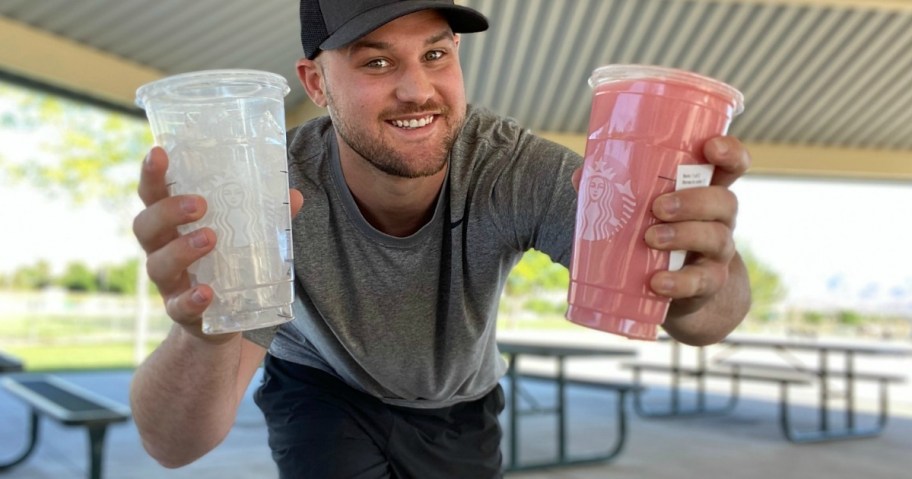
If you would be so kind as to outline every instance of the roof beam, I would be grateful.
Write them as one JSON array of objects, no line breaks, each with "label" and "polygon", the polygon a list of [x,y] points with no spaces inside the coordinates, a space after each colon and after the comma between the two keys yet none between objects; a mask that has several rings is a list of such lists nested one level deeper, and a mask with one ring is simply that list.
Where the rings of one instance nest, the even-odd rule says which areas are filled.
[{"label": "roof beam", "polygon": [[752,0],[749,2],[745,0],[695,0],[698,1],[709,1],[713,3],[735,3],[739,4],[752,3],[799,6],[819,7],[823,8],[830,7],[837,8],[860,9],[877,9],[890,11],[907,12],[912,12],[912,0]]},{"label": "roof beam", "polygon": [[[759,143],[747,143],[747,147],[752,157],[752,165],[748,175],[824,178],[912,182],[912,151],[841,148]],[[585,152],[586,135],[580,135],[542,132],[538,135],[570,148],[580,154]]]},{"label": "roof beam", "polygon": [[[4,17],[0,15],[0,45],[4,46],[0,51],[0,70],[26,81],[33,86],[56,93],[65,92],[74,94],[76,98],[120,111],[142,114],[134,102],[136,89],[141,85],[165,77],[165,73],[86,46],[79,43]],[[286,114],[286,123],[290,127],[325,113],[309,101],[305,101],[299,105],[290,107]]]},{"label": "roof beam", "polygon": [[36,82],[129,108],[134,108],[135,91],[138,86],[163,77],[161,72],[85,46],[73,41],[0,16],[0,67],[13,74]]}]

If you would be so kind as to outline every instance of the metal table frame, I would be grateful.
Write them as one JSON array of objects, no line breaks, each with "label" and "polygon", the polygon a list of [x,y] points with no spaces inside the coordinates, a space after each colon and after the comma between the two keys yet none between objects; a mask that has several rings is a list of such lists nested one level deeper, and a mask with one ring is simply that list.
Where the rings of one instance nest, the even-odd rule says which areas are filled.
[{"label": "metal table frame", "polygon": [[[567,448],[568,425],[567,420],[567,388],[569,381],[566,374],[566,360],[572,357],[627,357],[635,355],[636,351],[632,348],[546,344],[538,342],[499,341],[498,346],[501,353],[508,356],[509,411],[508,426],[510,440],[509,460],[504,468],[508,471],[524,470],[610,461],[620,453],[626,440],[627,426],[625,403],[625,393],[631,389],[619,391],[616,410],[617,434],[615,442],[605,453],[587,457],[571,457]],[[557,388],[555,408],[546,409],[533,405],[532,410],[524,411],[519,410],[519,397],[521,393],[520,380],[521,374],[518,370],[518,358],[523,355],[552,358],[556,360],[557,370],[554,380]],[[558,448],[556,460],[533,463],[519,464],[519,417],[529,413],[554,413],[557,417],[557,426],[556,435]]]},{"label": "metal table frame", "polygon": [[[771,350],[788,365],[780,369],[787,371],[790,367],[794,372],[809,374],[816,378],[819,392],[817,409],[818,423],[816,429],[800,430],[792,426],[789,411],[787,390],[783,389],[780,402],[780,422],[783,433],[790,442],[801,443],[880,436],[886,425],[888,418],[888,378],[861,377],[856,368],[856,356],[912,356],[912,347],[837,341],[798,340],[783,338],[768,338],[744,336],[731,336],[719,343],[722,349],[709,358],[704,347],[696,348],[697,364],[692,372],[686,372],[681,363],[681,344],[665,336],[661,340],[671,340],[670,393],[668,410],[656,411],[646,410],[641,403],[640,394],[635,398],[634,407],[638,414],[645,417],[678,417],[726,413],[735,407],[738,397],[737,369],[733,369],[731,375],[732,391],[727,402],[719,408],[709,408],[706,403],[706,379],[709,375],[724,376],[719,370],[712,370],[714,364],[729,358],[742,348],[755,348]],[[879,382],[879,395],[877,419],[872,427],[861,427],[856,420],[856,384],[861,378]],[[841,428],[834,427],[830,420],[830,401],[836,397],[830,385],[831,379],[841,379],[844,390],[845,420]],[[683,409],[680,404],[681,381],[687,375],[696,380],[696,406],[691,409]],[[807,364],[794,354],[795,350],[817,352],[816,365]],[[834,372],[831,366],[834,353],[842,356],[844,366],[841,372]],[[635,382],[639,382],[639,377],[635,377]]]},{"label": "metal table frame", "polygon": [[[856,355],[879,356],[912,356],[912,348],[899,346],[850,342],[759,338],[734,336],[726,339],[722,344],[726,347],[716,357],[729,357],[740,348],[766,348],[772,350],[797,371],[810,372],[818,378],[819,391],[818,400],[818,428],[813,430],[800,431],[790,426],[787,404],[782,406],[781,416],[783,432],[791,442],[801,443],[843,439],[874,437],[882,433],[888,421],[888,387],[886,379],[879,379],[879,408],[876,425],[865,428],[859,426],[856,420],[856,383],[859,379],[856,367]],[[830,421],[830,400],[835,397],[829,384],[831,379],[841,378],[845,396],[845,422],[843,428],[835,428]],[[817,366],[809,366],[792,353],[800,350],[817,352]],[[842,355],[844,367],[840,375],[831,369],[831,358],[833,354]]]}]

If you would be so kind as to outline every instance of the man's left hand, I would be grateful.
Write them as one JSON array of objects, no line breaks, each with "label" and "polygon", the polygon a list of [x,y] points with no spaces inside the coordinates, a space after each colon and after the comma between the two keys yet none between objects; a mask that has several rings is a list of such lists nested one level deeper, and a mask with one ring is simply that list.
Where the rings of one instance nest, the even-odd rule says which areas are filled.
[{"label": "man's left hand", "polygon": [[704,158],[716,167],[710,187],[685,189],[661,195],[653,204],[653,213],[660,222],[647,230],[645,240],[650,247],[661,250],[684,250],[689,252],[685,265],[679,272],[660,271],[651,278],[651,287],[656,293],[676,299],[688,299],[688,310],[696,310],[723,287],[728,279],[730,262],[736,254],[733,235],[738,207],[737,197],[727,188],[747,171],[750,165],[750,156],[741,142],[733,137],[715,137],[704,145]]}]

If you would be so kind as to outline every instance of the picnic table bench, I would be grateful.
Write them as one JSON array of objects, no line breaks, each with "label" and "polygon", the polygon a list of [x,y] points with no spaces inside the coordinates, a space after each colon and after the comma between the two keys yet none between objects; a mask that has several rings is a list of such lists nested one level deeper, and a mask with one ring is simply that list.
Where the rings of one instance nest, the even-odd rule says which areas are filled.
[{"label": "picnic table bench", "polygon": [[55,376],[23,373],[4,376],[0,382],[12,395],[25,402],[30,408],[30,424],[26,448],[22,453],[7,462],[0,464],[0,472],[6,471],[25,461],[35,449],[39,435],[40,416],[45,416],[67,426],[85,427],[88,431],[89,445],[89,464],[87,475],[89,479],[102,479],[104,441],[108,426],[112,424],[127,421],[131,415],[127,407],[93,393],[70,382]]},{"label": "picnic table bench", "polygon": [[[802,374],[810,377],[819,387],[818,414],[818,429],[803,431],[791,426],[786,391],[784,403],[780,405],[780,420],[783,433],[790,442],[817,442],[826,440],[871,437],[878,436],[886,426],[889,416],[889,402],[888,385],[894,383],[900,383],[906,380],[905,375],[876,372],[859,372],[853,368],[849,370],[837,370],[799,364],[778,364],[765,361],[750,361],[731,359],[724,359],[715,363],[715,367],[749,371],[762,371],[772,375]],[[867,427],[861,427],[857,424],[855,399],[857,381],[873,382],[878,384],[877,416],[874,425]],[[845,425],[841,428],[833,428],[830,423],[829,404],[835,397],[829,383],[834,378],[842,379],[844,387],[842,397],[845,402]]]},{"label": "picnic table bench", "polygon": [[[859,355],[880,356],[912,356],[912,348],[907,347],[844,341],[802,341],[784,338],[763,338],[747,336],[730,336],[720,343],[721,351],[708,358],[705,347],[697,348],[696,365],[682,365],[680,343],[672,341],[672,354],[670,363],[644,363],[632,362],[625,366],[634,370],[634,382],[640,385],[642,372],[666,372],[671,378],[671,395],[668,409],[649,411],[642,406],[640,395],[636,395],[634,405],[638,414],[645,417],[667,417],[725,413],[733,409],[738,399],[739,384],[743,380],[776,383],[780,384],[780,423],[783,434],[791,442],[801,443],[877,436],[884,430],[888,419],[888,385],[905,381],[906,375],[869,371],[857,371],[854,358]],[[790,414],[789,387],[796,385],[816,385],[819,391],[818,402],[818,426],[814,429],[800,430],[793,426]],[[877,420],[872,426],[864,427],[857,423],[856,387],[858,382],[873,382],[879,384]],[[711,377],[726,378],[731,381],[731,392],[726,403],[720,407],[712,407],[707,404],[705,396],[706,379]],[[835,397],[830,382],[835,379],[842,381],[845,419],[842,427],[834,427],[830,420],[830,403]],[[746,347],[776,352],[779,362],[747,360],[734,357],[736,352]],[[689,409],[681,407],[679,399],[681,384],[683,379],[693,379],[696,383],[696,405]],[[817,363],[810,364],[795,355],[793,351],[817,352]],[[831,354],[841,354],[844,364],[841,369],[833,367]]]},{"label": "picnic table bench", "polygon": [[0,373],[19,372],[23,370],[23,367],[22,363],[19,359],[7,354],[0,352]]},{"label": "picnic table bench", "polygon": [[[622,451],[627,435],[626,397],[628,393],[635,392],[638,386],[628,382],[612,380],[607,378],[572,374],[566,370],[566,359],[581,357],[622,357],[635,355],[635,350],[621,347],[575,345],[509,340],[500,340],[497,345],[501,353],[508,356],[509,411],[508,424],[510,450],[505,469],[511,471],[535,469],[598,462],[606,462],[613,459]],[[616,420],[614,441],[605,452],[584,457],[569,454],[567,443],[568,430],[567,417],[567,386],[593,388],[617,394],[615,413]],[[557,453],[555,459],[535,462],[520,462],[519,457],[519,421],[521,417],[538,414],[554,414],[557,418]],[[523,395],[522,383],[528,380],[546,381],[555,384],[557,392],[554,407],[543,407],[532,397]],[[531,356],[555,359],[557,367],[555,373],[520,369],[518,360],[522,356]],[[520,397],[526,398],[527,407],[523,410],[520,406]]]},{"label": "picnic table bench", "polygon": [[[669,373],[675,381],[672,392],[669,408],[665,410],[650,410],[643,403],[642,393],[634,396],[634,410],[642,417],[678,417],[727,413],[735,408],[740,397],[741,381],[749,381],[773,383],[780,386],[780,405],[787,405],[789,386],[802,385],[810,385],[814,379],[810,375],[793,371],[776,371],[739,366],[723,367],[719,365],[707,366],[687,366],[645,362],[630,362],[623,365],[633,371],[633,382],[644,389],[642,376],[644,372],[656,372]],[[726,401],[720,406],[711,406],[706,402],[705,379],[709,377],[716,377],[730,380],[730,390]],[[699,385],[696,404],[693,408],[685,409],[680,405],[679,392],[682,377],[698,381]]]}]

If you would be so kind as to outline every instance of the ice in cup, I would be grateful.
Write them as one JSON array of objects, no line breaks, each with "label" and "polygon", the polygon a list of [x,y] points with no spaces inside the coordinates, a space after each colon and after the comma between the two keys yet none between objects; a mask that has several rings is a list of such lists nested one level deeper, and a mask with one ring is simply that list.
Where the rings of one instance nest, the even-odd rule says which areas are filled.
[{"label": "ice in cup", "polygon": [[156,143],[167,151],[170,161],[166,177],[171,195],[196,194],[207,199],[208,209],[203,219],[178,229],[184,234],[205,227],[213,228],[218,239],[214,250],[194,263],[189,270],[193,284],[208,283],[214,290],[214,300],[202,316],[203,333],[213,334],[252,329],[279,324],[292,319],[293,283],[293,260],[284,110],[284,97],[290,90],[284,77],[272,73],[252,70],[212,70],[175,75],[144,85],[137,90],[137,104],[145,109]]},{"label": "ice in cup", "polygon": [[593,95],[584,165],[580,184],[566,317],[574,323],[636,339],[654,340],[668,310],[670,299],[653,293],[649,285],[650,277],[659,270],[681,268],[685,252],[667,252],[650,249],[645,242],[645,230],[658,222],[651,212],[653,202],[660,195],[679,189],[709,185],[713,168],[703,159],[702,148],[707,139],[725,134],[733,118],[743,110],[743,94],[727,84],[690,72],[662,67],[641,65],[609,65],[595,69],[589,80]]}]

